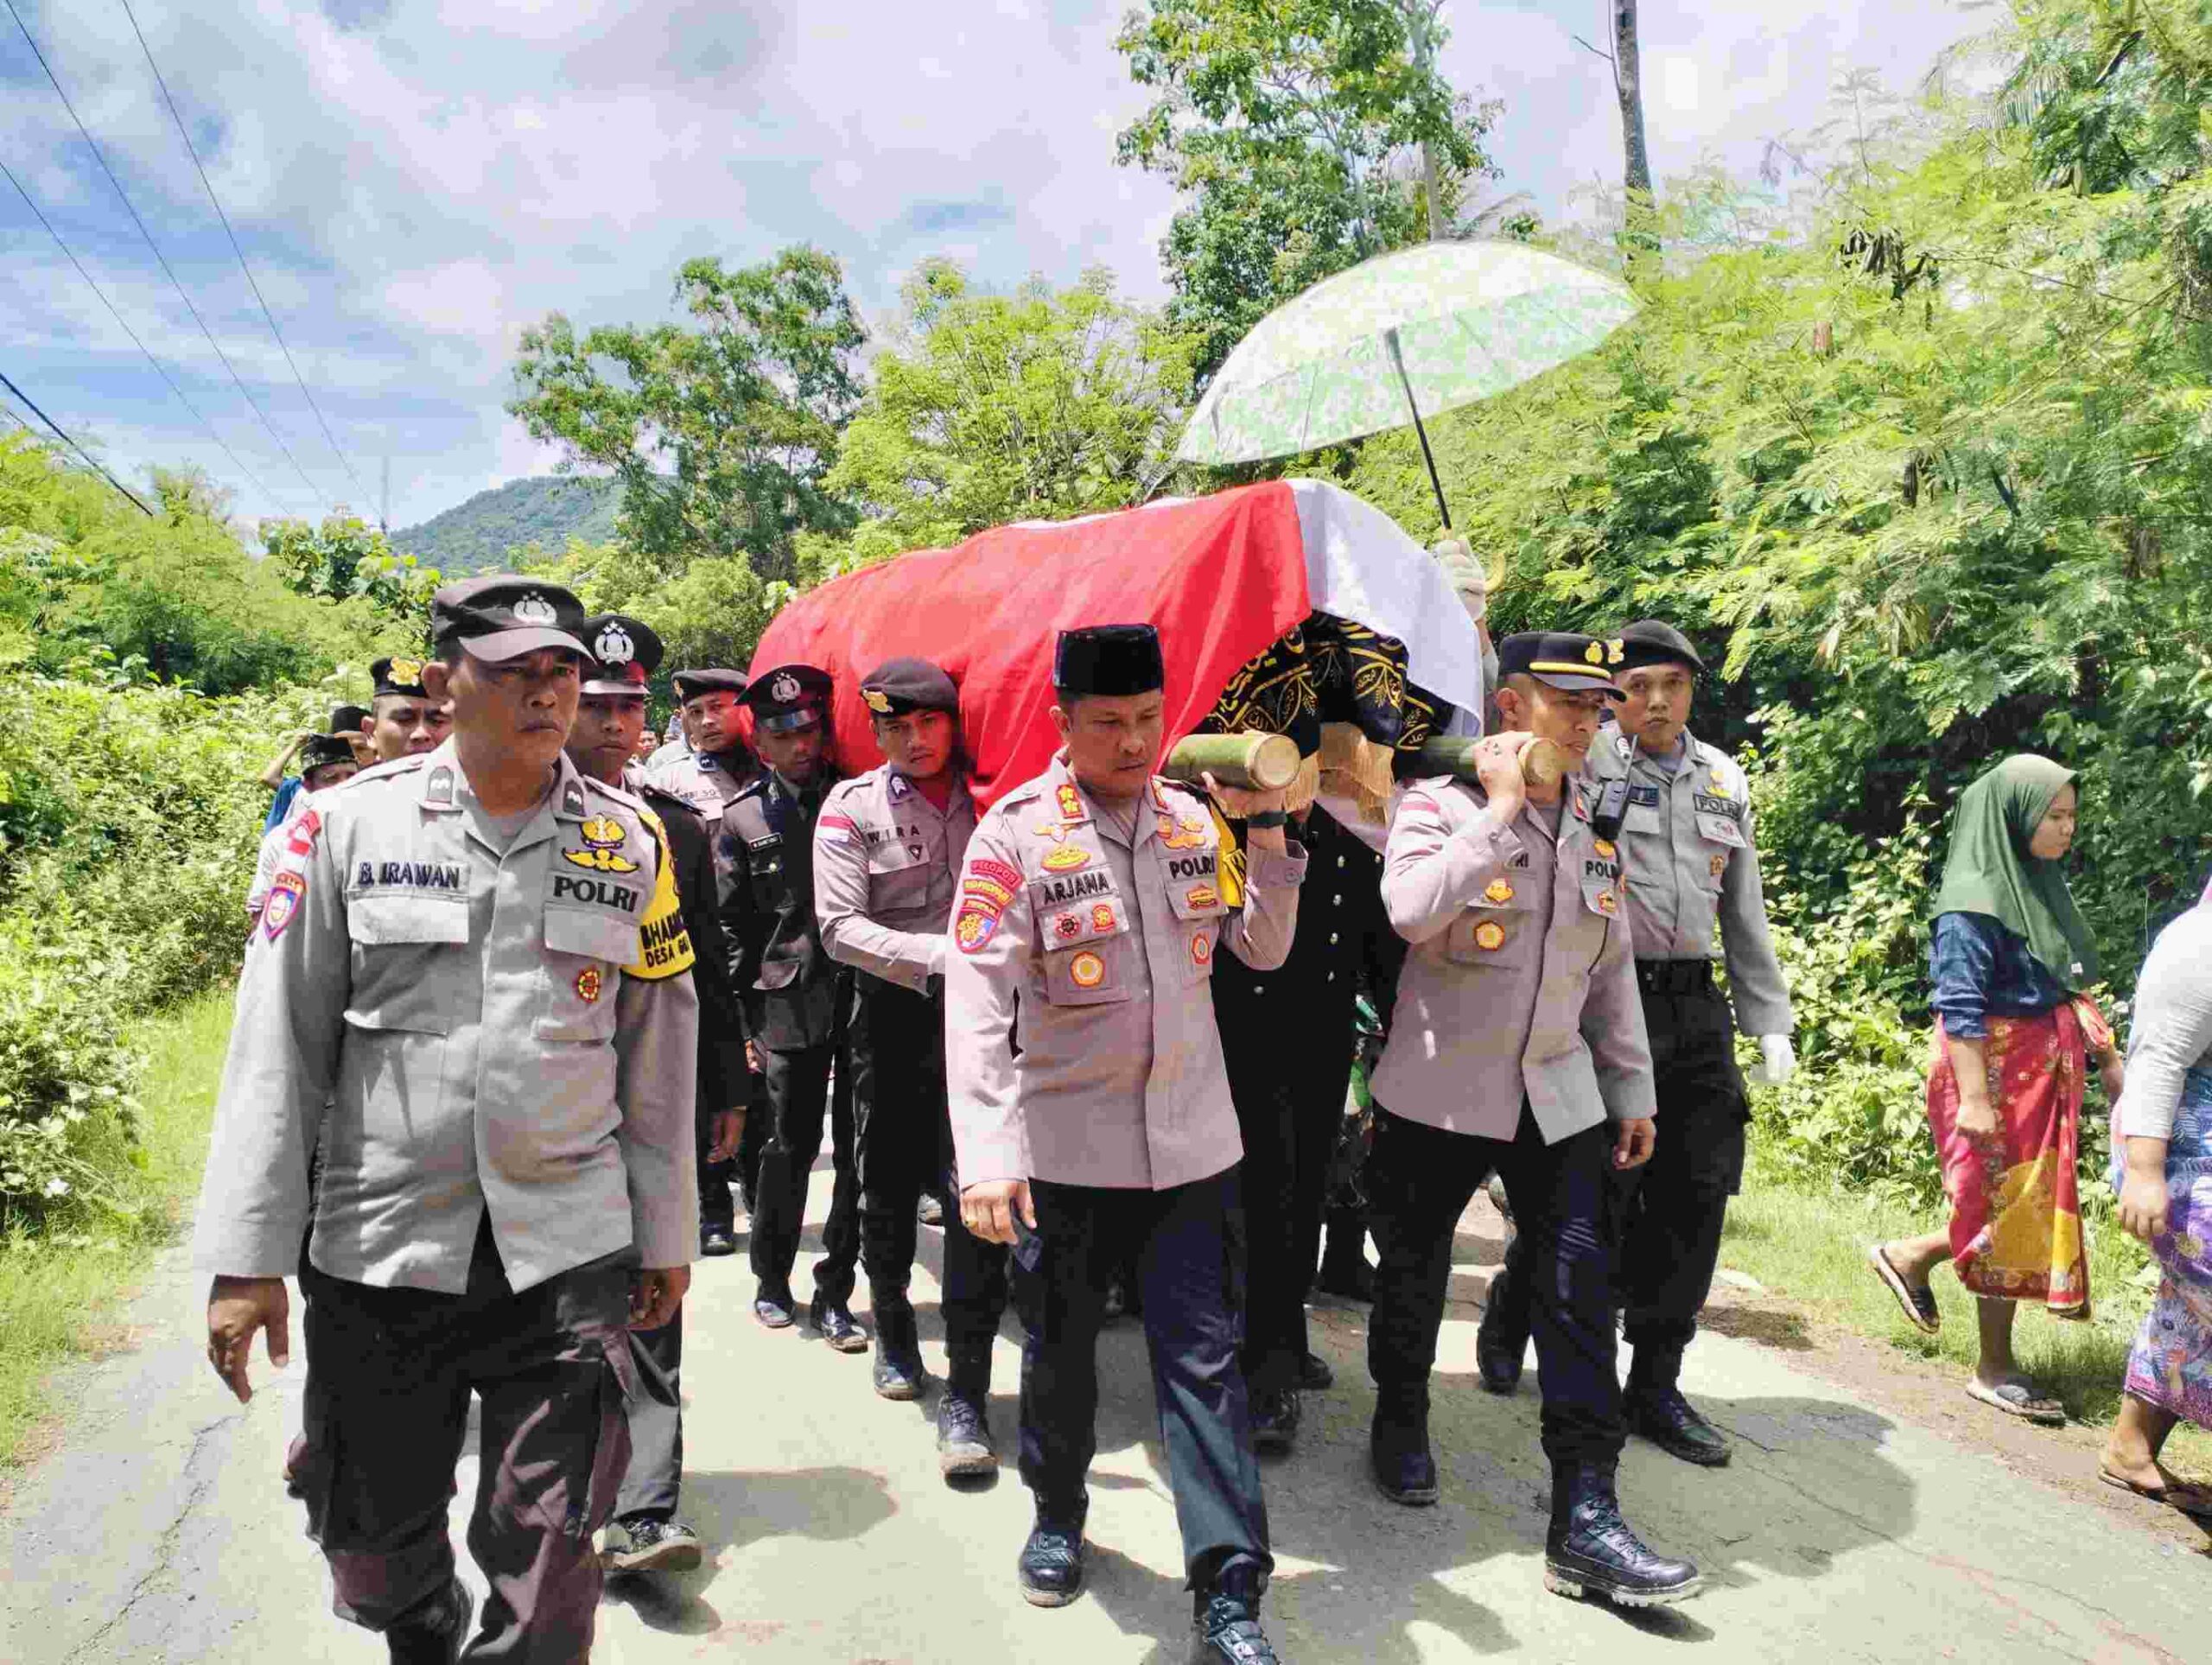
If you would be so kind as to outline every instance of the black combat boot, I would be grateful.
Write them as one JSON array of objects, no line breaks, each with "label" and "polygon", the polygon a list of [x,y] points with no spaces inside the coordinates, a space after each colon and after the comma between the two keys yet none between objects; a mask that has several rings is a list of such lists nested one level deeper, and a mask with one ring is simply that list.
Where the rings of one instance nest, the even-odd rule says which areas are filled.
[{"label": "black combat boot", "polygon": [[1250,1422],[1254,1450],[1259,1454],[1286,1455],[1292,1450],[1301,1420],[1302,1409],[1299,1393],[1294,1389],[1253,1394],[1250,1399]]},{"label": "black combat boot", "polygon": [[1332,1211],[1327,1217],[1323,1255],[1314,1284],[1316,1290],[1351,1300],[1370,1304],[1374,1299],[1375,1268],[1365,1259],[1366,1230],[1363,1215],[1357,1210]]},{"label": "black combat boot", "polygon": [[851,1315],[845,1300],[829,1300],[818,1292],[810,1303],[809,1321],[833,1350],[843,1353],[857,1353],[868,1350],[868,1337]]},{"label": "black combat boot", "polygon": [[1018,1576],[1022,1596],[1032,1606],[1055,1607],[1070,1604],[1079,1595],[1084,1579],[1084,1509],[1052,1511],[1039,1503],[1031,1532],[1018,1560]]},{"label": "black combat boot", "polygon": [[771,1285],[764,1281],[756,1291],[753,1310],[757,1321],[769,1329],[790,1328],[795,1323],[795,1303],[787,1284]]},{"label": "black combat boot", "polygon": [[1669,1605],[1696,1592],[1702,1579],[1694,1564],[1657,1555],[1641,1541],[1619,1512],[1611,1465],[1563,1464],[1554,1465],[1551,1519],[1547,1541],[1544,1582],[1548,1590],[1574,1598],[1592,1592],[1627,1606]]},{"label": "black combat boot", "polygon": [[471,1634],[475,1602],[472,1595],[456,1577],[443,1591],[418,1605],[384,1630],[391,1665],[455,1665]]},{"label": "black combat boot", "polygon": [[1523,1369],[1528,1337],[1516,1319],[1507,1317],[1514,1306],[1510,1282],[1513,1274],[1510,1261],[1491,1278],[1476,1338],[1476,1357],[1482,1388],[1493,1394],[1511,1395],[1516,1390]]},{"label": "black combat boot", "polygon": [[946,1479],[983,1478],[995,1473],[999,1466],[988,1421],[989,1357],[988,1346],[978,1354],[964,1350],[952,1352],[949,1361],[948,1382],[937,1412],[937,1443],[941,1476]]},{"label": "black combat boot", "polygon": [[918,1347],[914,1312],[902,1293],[895,1298],[873,1302],[876,1325],[875,1352],[873,1370],[874,1389],[880,1397],[896,1401],[907,1401],[921,1398],[928,1378]]},{"label": "black combat boot", "polygon": [[1434,1504],[1439,1496],[1438,1474],[1427,1433],[1428,1396],[1426,1382],[1414,1387],[1378,1388],[1376,1412],[1370,1431],[1370,1460],[1372,1474],[1380,1491],[1392,1502],[1410,1506]]},{"label": "black combat boot", "polygon": [[1258,1620],[1264,1579],[1253,1569],[1241,1566],[1226,1572],[1213,1589],[1197,1594],[1191,1643],[1186,1654],[1186,1665],[1281,1665],[1280,1658],[1262,1630]]},{"label": "black combat boot", "polygon": [[1629,1429],[1682,1460],[1702,1466],[1726,1466],[1731,1459],[1732,1450],[1725,1437],[1685,1399],[1677,1385],[1681,1351],[1639,1346],[1635,1352],[1624,1398],[1624,1417]]}]

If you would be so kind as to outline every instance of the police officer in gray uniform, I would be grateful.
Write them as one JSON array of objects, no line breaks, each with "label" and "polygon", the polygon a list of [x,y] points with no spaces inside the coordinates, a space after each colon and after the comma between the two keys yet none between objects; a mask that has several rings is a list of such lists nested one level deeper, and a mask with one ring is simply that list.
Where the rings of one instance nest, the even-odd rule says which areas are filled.
[{"label": "police officer in gray uniform", "polygon": [[[1732,759],[1687,731],[1701,658],[1681,632],[1659,620],[1641,620],[1622,630],[1608,664],[1626,696],[1615,729],[1600,737],[1587,766],[1595,788],[1625,780],[1628,792],[1623,833],[1630,919],[1643,1015],[1652,1046],[1663,1137],[1649,1168],[1622,1178],[1616,1295],[1633,1356],[1624,1407],[1630,1428],[1686,1461],[1714,1467],[1730,1460],[1727,1441],[1681,1394],[1677,1375],[1717,1267],[1728,1198],[1740,1188],[1750,1109],[1734,1054],[1734,1029],[1759,1039],[1762,1079],[1778,1085],[1794,1068],[1792,1005],[1770,937],[1745,776]],[[1516,1255],[1509,1255],[1508,1287],[1494,1293],[1495,1320],[1487,1310],[1478,1354],[1486,1381],[1518,1376],[1525,1303]],[[1716,926],[1729,977],[1725,996],[1713,976]]]},{"label": "police officer in gray uniform", "polygon": [[1371,1086],[1376,1114],[1366,1176],[1380,1257],[1368,1348],[1377,1395],[1370,1453],[1376,1484],[1394,1503],[1433,1504],[1440,1487],[1427,1431],[1429,1388],[1459,1217],[1491,1172],[1502,1173],[1522,1230],[1543,1392],[1541,1438],[1554,1475],[1545,1582],[1564,1595],[1595,1590],[1634,1605],[1675,1601],[1700,1587],[1696,1567],[1649,1551],[1620,1515],[1614,1484],[1623,1435],[1611,1307],[1608,1223],[1611,1176],[1647,1161],[1654,1145],[1654,1088],[1621,898],[1619,850],[1592,825],[1592,797],[1581,779],[1524,780],[1521,755],[1535,735],[1578,764],[1597,737],[1601,710],[1618,696],[1605,670],[1605,648],[1587,637],[1556,632],[1509,636],[1498,645],[1500,733],[1478,745],[1479,785],[1446,778],[1411,787],[1396,810],[1386,848],[1382,895],[1394,926],[1413,946],[1401,974],[1389,1038]]},{"label": "police officer in gray uniform", "polygon": [[721,908],[736,982],[764,1077],[767,1134],[761,1153],[750,1243],[756,1319],[770,1329],[791,1327],[796,1317],[790,1282],[802,1231],[810,1179],[829,1114],[835,1166],[832,1200],[809,1315],[811,1325],[836,1351],[867,1351],[868,1340],[849,1311],[859,1255],[859,1187],[854,1153],[846,1033],[851,979],[823,948],[813,893],[815,826],[832,783],[827,718],[832,680],[817,667],[793,664],[763,671],[746,692],[763,769],[723,810],[722,843],[732,854]]},{"label": "police officer in gray uniform", "polygon": [[[434,752],[367,771],[301,818],[245,957],[195,1236],[194,1263],[214,1274],[207,1307],[210,1363],[242,1401],[256,1331],[279,1366],[289,1353],[286,1288],[308,1220],[307,1446],[297,1482],[333,1576],[337,1613],[385,1636],[394,1662],[454,1662],[467,1639],[471,1610],[444,1524],[473,1393],[481,1403],[482,1475],[469,1541],[492,1587],[474,1652],[499,1659],[575,1662],[588,1655],[602,1578],[590,1538],[607,1518],[626,1455],[627,1323],[658,1328],[683,1300],[696,1225],[692,1135],[698,1010],[684,951],[666,932],[661,847],[632,797],[584,778],[563,755],[583,663],[582,607],[558,586],[496,574],[443,588],[432,600],[437,658],[423,673],[430,697],[453,702],[454,734]],[[307,1164],[320,1137],[323,1171],[311,1205]]]},{"label": "police officer in gray uniform", "polygon": [[1188,1658],[1209,1665],[1274,1665],[1258,1615],[1272,1562],[1227,1270],[1242,1263],[1236,1166],[1243,1152],[1209,987],[1214,953],[1224,944],[1260,969],[1281,965],[1294,937],[1305,856],[1287,841],[1281,795],[1218,791],[1225,812],[1246,819],[1249,861],[1243,906],[1233,910],[1220,893],[1218,832],[1203,799],[1153,774],[1164,738],[1162,651],[1148,624],[1064,631],[1056,646],[1053,720],[1066,746],[1045,773],[1008,792],[980,822],[964,862],[946,970],[948,1072],[965,1226],[993,1242],[1016,1243],[1016,1291],[1027,1332],[1021,1389],[1021,1471],[1037,1511],[1017,1566],[1024,1598],[1046,1607],[1073,1601],[1083,1584],[1087,1470],[1096,1448],[1096,1350],[1107,1268],[1134,1260],[1194,1613]]},{"label": "police officer in gray uniform", "polygon": [[[741,735],[739,713],[748,680],[741,673],[723,667],[680,670],[671,677],[687,738],[681,746],[664,747],[647,761],[647,782],[687,803],[711,824],[756,772],[755,761]],[[717,855],[725,871],[727,856]]]}]

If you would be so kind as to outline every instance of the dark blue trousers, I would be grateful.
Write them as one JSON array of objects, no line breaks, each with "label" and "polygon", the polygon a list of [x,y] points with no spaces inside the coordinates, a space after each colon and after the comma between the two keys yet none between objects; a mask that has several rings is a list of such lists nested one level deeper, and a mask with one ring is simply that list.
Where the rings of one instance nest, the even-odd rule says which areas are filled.
[{"label": "dark blue trousers", "polygon": [[1425,1394],[1436,1351],[1459,1219],[1493,1171],[1502,1174],[1523,1241],[1529,1316],[1535,1342],[1542,1395],[1541,1446],[1554,1464],[1613,1464],[1624,1441],[1612,1319],[1609,1233],[1611,1126],[1605,1122],[1547,1146],[1525,1103],[1515,1139],[1505,1141],[1456,1134],[1392,1115],[1379,1104],[1366,1171],[1372,1230],[1381,1255],[1369,1339],[1370,1371],[1383,1396]]},{"label": "dark blue trousers", "polygon": [[1191,1589],[1209,1592],[1230,1568],[1248,1569],[1262,1582],[1272,1568],[1265,1505],[1251,1441],[1246,1385],[1238,1362],[1242,1247],[1236,1171],[1207,1179],[1160,1192],[1031,1182],[1037,1228],[1022,1228],[1014,1255],[1014,1287],[1026,1330],[1020,1398],[1020,1471],[1044,1515],[1058,1521],[1080,1520],[1088,1504],[1084,1478],[1096,1450],[1096,1342],[1109,1268],[1135,1257],[1160,1426]]}]

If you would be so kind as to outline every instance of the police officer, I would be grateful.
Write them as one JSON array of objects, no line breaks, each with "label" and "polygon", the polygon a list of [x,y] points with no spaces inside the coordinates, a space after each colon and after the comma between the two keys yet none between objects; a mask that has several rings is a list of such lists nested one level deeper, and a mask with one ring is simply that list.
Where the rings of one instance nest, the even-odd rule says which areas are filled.
[{"label": "police officer", "polygon": [[[743,674],[723,668],[677,670],[672,679],[686,735],[682,747],[664,747],[647,762],[647,781],[687,803],[711,824],[755,773],[754,759],[745,744],[740,728],[740,709],[747,683]],[[727,861],[718,851],[718,871],[727,871]]]},{"label": "police officer", "polygon": [[352,779],[360,769],[352,746],[344,734],[311,734],[302,738],[296,750],[299,762],[299,791],[285,817],[264,835],[257,855],[255,876],[247,893],[246,908],[250,921],[257,921],[291,834],[292,825],[312,796]]},{"label": "police officer", "polygon": [[1543,1387],[1542,1443],[1554,1472],[1545,1582],[1566,1595],[1591,1589],[1639,1604],[1677,1600],[1699,1586],[1695,1567],[1652,1554],[1618,1513],[1613,1478],[1623,1440],[1605,1231],[1611,1173],[1644,1163],[1655,1138],[1652,1076],[1621,902],[1618,850],[1592,829],[1589,790],[1578,781],[1523,782],[1520,755],[1535,736],[1579,764],[1596,737],[1602,708],[1620,696],[1606,674],[1604,647],[1583,635],[1529,632],[1498,644],[1500,733],[1478,746],[1479,786],[1451,778],[1423,782],[1404,795],[1386,847],[1383,897],[1394,925],[1409,942],[1389,1040],[1372,1085],[1376,1120],[1366,1177],[1381,1256],[1368,1353],[1378,1394],[1370,1453],[1377,1485],[1395,1503],[1433,1503],[1440,1486],[1427,1433],[1428,1389],[1459,1215],[1492,1170],[1503,1172],[1531,1268],[1529,1295]]},{"label": "police officer", "polygon": [[214,1274],[208,1303],[209,1361],[241,1401],[250,1397],[249,1346],[259,1330],[276,1365],[289,1352],[286,1289],[310,1215],[307,1155],[320,1136],[324,1160],[308,1266],[305,1494],[309,1528],[332,1567],[337,1613],[385,1636],[393,1661],[454,1660],[472,1616],[444,1523],[474,1393],[485,1470],[469,1539],[492,1589],[474,1647],[486,1656],[576,1661],[588,1655],[602,1574],[592,1549],[628,1452],[621,1405],[632,1376],[624,1326],[665,1324],[686,1290],[696,1220],[692,1134],[698,1007],[655,839],[635,798],[581,777],[561,750],[577,700],[583,612],[568,591],[542,581],[495,574],[440,589],[431,605],[438,658],[423,671],[428,695],[453,703],[453,736],[433,753],[370,771],[302,818],[247,954],[196,1232],[194,1262]]},{"label": "police officer", "polygon": [[1279,966],[1294,936],[1305,856],[1285,840],[1282,795],[1217,791],[1226,812],[1246,818],[1249,859],[1243,907],[1232,911],[1220,892],[1218,833],[1203,800],[1153,774],[1164,735],[1163,657],[1151,626],[1110,625],[1061,632],[1055,650],[1053,720],[1065,747],[1043,774],[1008,793],[980,822],[963,865],[946,969],[948,1068],[964,1225],[992,1241],[1016,1243],[1016,1293],[1027,1331],[1021,1388],[1020,1466],[1037,1511],[1017,1566],[1025,1598],[1047,1607],[1074,1600],[1083,1583],[1086,1472],[1095,1449],[1096,1350],[1106,1268],[1135,1252],[1161,1426],[1195,1609],[1190,1658],[1263,1665],[1276,1659],[1257,1623],[1272,1560],[1225,1268],[1239,1264],[1236,1166],[1241,1151],[1209,985],[1217,946],[1224,941],[1255,968]]},{"label": "police officer", "polygon": [[[925,1382],[908,1288],[916,1248],[918,1199],[950,1181],[952,1161],[944,1051],[943,970],[957,878],[975,824],[975,809],[961,772],[957,691],[950,676],[928,661],[900,658],[876,668],[860,685],[885,765],[831,789],[817,829],[815,901],[825,950],[855,972],[849,1045],[861,1208],[861,1253],[876,1329],[875,1391],[892,1401],[918,1398]],[[998,1466],[986,1416],[993,1345],[1007,1302],[1006,1249],[953,1224],[945,1236],[942,1300],[950,1376],[936,1416],[940,1471],[948,1478],[989,1474]]]},{"label": "police officer", "polygon": [[377,762],[426,753],[444,741],[453,721],[448,702],[429,696],[423,682],[423,661],[410,655],[375,659],[371,665],[373,691],[369,715],[361,724]]},{"label": "police officer", "polygon": [[[813,864],[816,824],[832,783],[826,721],[832,679],[815,666],[792,664],[753,677],[742,697],[753,717],[755,744],[764,767],[724,808],[721,838],[731,861],[721,908],[736,983],[763,1074],[768,1128],[761,1153],[751,1230],[750,1259],[758,1284],[753,1310],[758,1321],[774,1330],[796,1321],[790,1281],[799,1243],[810,1172],[821,1147],[825,1110],[830,1112],[836,1174],[823,1260],[817,1264],[810,1321],[836,1351],[865,1352],[868,1341],[848,1310],[859,1255],[858,1183],[853,1159],[849,1070],[843,1064],[849,976],[823,949],[815,904]],[[836,1102],[830,1102],[833,1066],[837,1076]]]},{"label": "police officer", "polygon": [[[649,786],[639,793],[669,855],[667,869],[682,911],[676,924],[696,956],[692,975],[700,1005],[695,1147],[702,1175],[734,1151],[750,1091],[741,1014],[729,982],[719,925],[709,835],[687,805]],[[678,1518],[683,1447],[681,1381],[683,1311],[658,1329],[628,1331],[637,1389],[626,1401],[631,1455],[601,1558],[609,1573],[678,1572],[697,1567],[702,1554],[696,1531]],[[664,655],[658,635],[639,619],[607,613],[586,620],[582,635],[593,655],[566,747],[569,757],[585,778],[617,786],[632,775],[637,738],[645,731],[646,683]],[[721,1187],[718,1217],[702,1183],[701,1255],[731,1253],[728,1191]]]}]

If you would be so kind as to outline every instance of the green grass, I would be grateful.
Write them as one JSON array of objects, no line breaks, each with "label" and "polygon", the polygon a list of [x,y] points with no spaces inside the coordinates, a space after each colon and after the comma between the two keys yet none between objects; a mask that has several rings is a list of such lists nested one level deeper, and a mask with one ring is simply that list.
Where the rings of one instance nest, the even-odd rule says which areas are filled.
[{"label": "green grass", "polygon": [[[1896,1301],[1866,1266],[1866,1244],[1941,1230],[1942,1216],[1842,1193],[1816,1193],[1788,1188],[1755,1168],[1730,1211],[1721,1261],[1820,1318],[1919,1358],[1948,1363],[1964,1381],[1978,1357],[1975,1303],[1945,1268],[1938,1268],[1932,1282],[1943,1323],[1938,1334],[1929,1336],[1904,1320]],[[2087,1221],[2094,1317],[2088,1321],[2063,1322],[2024,1305],[2015,1318],[2014,1350],[2022,1367],[2063,1401],[2070,1415],[2090,1426],[2107,1426],[2118,1411],[2127,1352],[2152,1292],[2133,1281],[2148,1261],[2144,1249],[2122,1232],[2096,1198],[2084,1196],[2085,1206],[2106,1217]],[[2168,1455],[2182,1467],[2212,1471],[2212,1434],[2183,1426],[2172,1437]]]},{"label": "green grass", "polygon": [[135,1155],[118,1150],[103,1154],[121,1199],[141,1215],[137,1224],[15,1234],[0,1243],[0,1468],[21,1461],[26,1439],[51,1407],[47,1380],[57,1366],[102,1354],[118,1342],[115,1316],[163,1246],[175,1238],[199,1186],[230,1018],[231,990],[226,987],[137,1025],[130,1039],[150,1058],[141,1101],[141,1146]]}]

